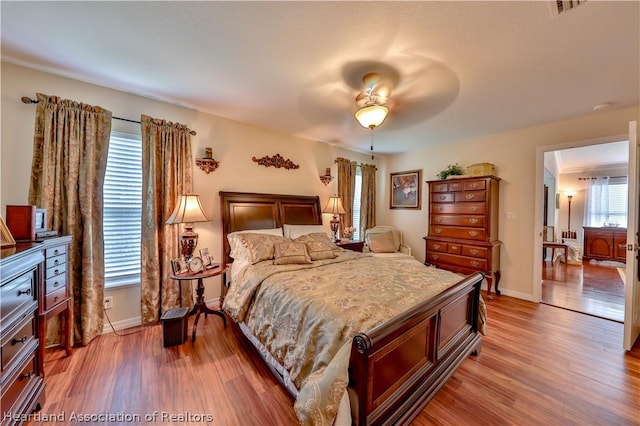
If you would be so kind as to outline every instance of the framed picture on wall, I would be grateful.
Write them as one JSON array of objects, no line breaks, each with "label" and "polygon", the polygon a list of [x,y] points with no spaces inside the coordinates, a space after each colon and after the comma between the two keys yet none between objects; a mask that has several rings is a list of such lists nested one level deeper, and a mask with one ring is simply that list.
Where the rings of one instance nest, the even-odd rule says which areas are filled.
[{"label": "framed picture on wall", "polygon": [[414,170],[394,173],[390,173],[390,209],[397,209],[402,208],[405,209],[421,209],[421,195],[422,189],[421,184],[422,174],[422,170]]}]

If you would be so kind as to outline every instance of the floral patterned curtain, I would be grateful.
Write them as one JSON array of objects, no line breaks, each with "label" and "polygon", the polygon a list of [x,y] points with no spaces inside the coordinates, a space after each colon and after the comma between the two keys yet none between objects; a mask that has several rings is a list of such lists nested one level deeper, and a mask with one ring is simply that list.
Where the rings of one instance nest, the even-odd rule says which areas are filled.
[{"label": "floral patterned curtain", "polygon": [[184,125],[142,115],[141,119],[143,159],[142,229],[141,276],[141,294],[142,324],[149,324],[157,322],[164,311],[177,306],[192,306],[190,281],[174,281],[167,277],[171,272],[170,259],[180,256],[180,247],[178,242],[180,234],[180,225],[168,225],[164,223],[172,212],[180,194],[187,194],[192,192],[192,162],[190,130]]},{"label": "floral patterned curtain", "polygon": [[376,226],[376,170],[377,170],[375,165],[365,164],[361,164],[362,182],[361,208],[360,213],[360,222],[362,229],[360,235],[364,235],[363,231]]},{"label": "floral patterned curtain", "polygon": [[[33,158],[29,194],[29,203],[46,209],[48,213],[48,229],[56,230],[60,235],[72,235],[69,256],[69,291],[73,300],[73,340],[85,345],[103,331],[104,264],[103,241],[103,200],[102,189],[106,168],[111,129],[111,112],[102,108],[42,94],[37,94],[38,102],[36,112]],[[55,341],[59,331],[49,329],[46,338],[48,343]]]},{"label": "floral patterned curtain", "polygon": [[338,195],[341,200],[346,213],[340,217],[342,229],[352,226],[353,222],[352,218],[353,202],[355,187],[355,177],[357,164],[348,159],[339,157],[334,161],[337,163],[338,175]]}]

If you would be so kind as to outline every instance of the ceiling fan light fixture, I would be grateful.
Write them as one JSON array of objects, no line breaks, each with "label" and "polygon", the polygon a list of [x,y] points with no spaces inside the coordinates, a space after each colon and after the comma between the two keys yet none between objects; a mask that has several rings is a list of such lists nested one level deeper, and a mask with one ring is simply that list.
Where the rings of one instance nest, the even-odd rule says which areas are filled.
[{"label": "ceiling fan light fixture", "polygon": [[359,109],[355,112],[355,117],[356,119],[362,127],[372,129],[379,126],[383,123],[386,118],[388,114],[388,107],[381,105],[369,105],[363,107]]}]

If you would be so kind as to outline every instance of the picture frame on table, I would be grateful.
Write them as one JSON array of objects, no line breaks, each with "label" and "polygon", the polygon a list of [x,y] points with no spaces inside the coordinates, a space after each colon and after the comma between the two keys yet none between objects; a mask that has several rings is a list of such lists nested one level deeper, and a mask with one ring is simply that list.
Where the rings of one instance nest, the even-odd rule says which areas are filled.
[{"label": "picture frame on table", "polygon": [[421,200],[422,188],[421,184],[422,176],[422,169],[416,170],[390,173],[390,209],[421,209]]},{"label": "picture frame on table", "polygon": [[187,262],[183,259],[185,258],[177,258],[171,260],[171,265],[173,274],[176,275],[182,274],[188,272],[188,267]]},{"label": "picture frame on table", "polygon": [[16,242],[8,228],[3,218],[0,215],[0,242],[1,242],[0,246],[3,248],[8,247],[12,247],[16,245]]},{"label": "picture frame on table", "polygon": [[220,265],[217,263],[213,263],[213,258],[214,257],[209,254],[209,250],[208,248],[204,248],[199,250],[200,257],[202,258],[204,267],[206,269],[211,269],[216,267]]}]

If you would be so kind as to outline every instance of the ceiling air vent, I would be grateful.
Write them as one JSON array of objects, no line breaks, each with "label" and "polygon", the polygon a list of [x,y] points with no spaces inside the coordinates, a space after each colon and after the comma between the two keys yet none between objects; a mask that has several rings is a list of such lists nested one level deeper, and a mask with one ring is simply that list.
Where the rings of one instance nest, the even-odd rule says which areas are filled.
[{"label": "ceiling air vent", "polygon": [[554,6],[552,6],[553,13],[556,17],[568,11],[577,7],[582,4],[586,3],[587,0],[556,0],[552,2]]}]

